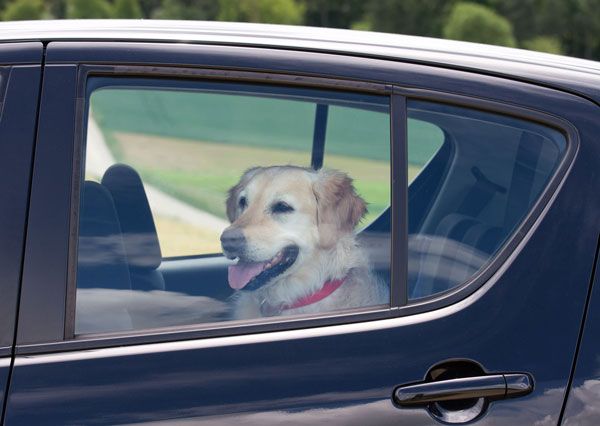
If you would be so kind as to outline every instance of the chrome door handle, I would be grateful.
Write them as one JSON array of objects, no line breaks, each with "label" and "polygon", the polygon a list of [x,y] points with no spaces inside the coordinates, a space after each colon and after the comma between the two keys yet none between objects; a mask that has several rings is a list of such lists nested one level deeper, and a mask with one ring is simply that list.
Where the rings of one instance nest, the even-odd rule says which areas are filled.
[{"label": "chrome door handle", "polygon": [[528,374],[520,373],[506,373],[453,379],[420,383],[400,386],[395,389],[393,396],[395,403],[401,407],[412,407],[426,405],[430,403],[477,398],[486,398],[493,400],[522,396],[530,393],[533,389],[533,380]]}]

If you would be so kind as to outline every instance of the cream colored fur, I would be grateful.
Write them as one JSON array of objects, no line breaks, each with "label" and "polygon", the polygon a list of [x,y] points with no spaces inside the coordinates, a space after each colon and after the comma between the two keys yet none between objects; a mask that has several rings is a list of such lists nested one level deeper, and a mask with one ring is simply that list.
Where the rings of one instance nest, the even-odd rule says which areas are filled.
[{"label": "cream colored fur", "polygon": [[[279,251],[292,244],[299,247],[298,257],[291,267],[258,290],[252,291],[238,291],[234,298],[234,318],[239,319],[257,318],[266,315],[260,310],[263,304],[275,307],[292,304],[299,299],[317,292],[326,281],[345,278],[344,284],[323,300],[303,307],[274,312],[273,315],[281,315],[322,313],[337,310],[389,304],[389,291],[387,286],[377,281],[370,270],[368,258],[356,241],[354,228],[366,211],[366,204],[355,192],[351,179],[344,173],[333,170],[322,170],[317,172],[311,169],[288,166],[249,169],[230,191],[227,203],[227,212],[233,227],[241,229],[247,242],[246,260],[265,261],[275,257]],[[270,206],[282,200],[294,208],[293,212],[277,215],[270,212]],[[246,208],[240,208],[240,200],[243,196],[247,202]]]}]

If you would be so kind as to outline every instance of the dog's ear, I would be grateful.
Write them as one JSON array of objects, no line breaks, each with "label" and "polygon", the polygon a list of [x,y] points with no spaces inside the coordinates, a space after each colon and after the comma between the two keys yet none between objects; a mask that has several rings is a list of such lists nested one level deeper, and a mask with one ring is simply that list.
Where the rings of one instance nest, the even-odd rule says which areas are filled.
[{"label": "dog's ear", "polygon": [[258,171],[262,169],[261,167],[254,167],[246,170],[241,177],[239,181],[236,185],[229,189],[227,198],[226,203],[226,213],[229,220],[232,224],[239,216],[238,201],[239,194],[247,184]]},{"label": "dog's ear", "polygon": [[351,179],[347,174],[336,170],[321,169],[317,173],[313,188],[317,203],[317,219],[321,246],[330,247],[334,245],[341,233],[351,233],[367,211],[366,203],[356,192]]}]

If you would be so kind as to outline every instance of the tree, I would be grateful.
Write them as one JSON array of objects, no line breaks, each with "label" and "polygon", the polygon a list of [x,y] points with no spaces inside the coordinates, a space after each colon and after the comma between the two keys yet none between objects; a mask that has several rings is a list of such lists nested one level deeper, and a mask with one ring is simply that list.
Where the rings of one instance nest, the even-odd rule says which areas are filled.
[{"label": "tree", "polygon": [[546,36],[538,36],[531,39],[524,41],[522,44],[525,49],[543,52],[557,54],[562,54],[563,52],[561,44],[558,38],[554,37]]},{"label": "tree", "polygon": [[76,19],[99,19],[110,18],[112,14],[111,5],[105,0],[67,0],[66,9],[66,14],[67,18]]},{"label": "tree", "polygon": [[365,12],[365,6],[367,2],[363,0],[299,0],[304,10],[304,15],[303,24],[310,26],[337,28],[350,28],[352,24],[362,19]]},{"label": "tree", "polygon": [[142,13],[145,18],[149,18],[153,16],[163,3],[165,1],[159,0],[139,0]]},{"label": "tree", "polygon": [[509,21],[497,14],[488,7],[468,2],[461,2],[455,4],[451,11],[443,30],[443,34],[445,38],[489,44],[508,46],[515,46],[516,42],[513,33],[512,26]]},{"label": "tree", "polygon": [[174,19],[197,20],[215,20],[218,13],[218,3],[214,0],[163,0],[160,7],[154,10],[152,17],[156,19]]},{"label": "tree", "polygon": [[370,30],[403,34],[436,37],[442,36],[442,28],[451,7],[456,0],[368,0],[364,6],[365,12],[363,17],[351,26],[356,29]]},{"label": "tree", "polygon": [[117,18],[126,19],[135,19],[143,17],[141,8],[138,0],[116,0],[113,7],[113,17]]},{"label": "tree", "polygon": [[294,0],[245,0],[241,1],[235,0],[219,0],[219,9],[218,20],[225,21],[236,21],[287,24],[302,24],[304,9],[302,5]]},{"label": "tree", "polygon": [[6,8],[2,14],[2,19],[6,21],[27,20],[31,20],[42,19],[46,13],[43,0],[14,0],[6,6]]},{"label": "tree", "polygon": [[43,4],[44,3],[50,17],[58,19],[64,19],[66,16],[66,7],[65,0],[43,0]]},{"label": "tree", "polygon": [[570,55],[593,59],[600,59],[600,0],[552,0],[558,3],[555,13],[561,18],[561,23],[554,29],[559,35],[566,52]]}]

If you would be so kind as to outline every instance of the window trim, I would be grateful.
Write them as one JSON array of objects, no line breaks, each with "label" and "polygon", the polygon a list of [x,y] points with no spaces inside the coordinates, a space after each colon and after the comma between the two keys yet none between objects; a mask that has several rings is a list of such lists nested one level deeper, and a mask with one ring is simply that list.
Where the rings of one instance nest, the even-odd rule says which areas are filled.
[{"label": "window trim", "polygon": [[510,263],[509,258],[519,247],[527,242],[532,234],[535,223],[541,221],[550,207],[567,177],[579,150],[580,141],[577,129],[568,121],[560,117],[548,113],[517,105],[480,98],[426,89],[408,88],[401,88],[395,85],[392,92],[404,95],[407,100],[419,100],[461,107],[469,108],[532,122],[551,128],[561,133],[565,137],[566,149],[556,168],[535,203],[499,249],[495,255],[491,257],[484,267],[466,281],[448,290],[425,297],[408,301],[407,305],[400,308],[399,316],[412,315],[438,309],[459,302],[475,292],[492,278],[503,266],[507,267]]},{"label": "window trim", "polygon": [[[279,329],[283,330],[375,320],[398,316],[405,316],[428,311],[450,305],[470,295],[478,289],[503,266],[514,248],[526,242],[531,235],[533,225],[542,219],[566,178],[579,148],[579,138],[576,128],[569,122],[552,114],[513,104],[507,101],[490,100],[472,95],[458,95],[446,92],[446,84],[437,90],[408,88],[389,84],[376,84],[386,90],[393,88],[394,95],[474,108],[534,121],[555,128],[567,137],[567,149],[559,165],[535,204],[519,227],[507,241],[491,263],[475,277],[458,287],[435,295],[429,300],[420,299],[416,302],[397,309],[387,309],[370,313],[339,315],[333,318],[321,318],[280,323]],[[172,332],[166,329],[146,330],[135,335],[129,333],[125,336],[108,335],[92,336],[86,339],[66,340],[48,343],[20,344],[15,351],[19,354],[25,354],[106,347],[117,345],[127,345],[164,342],[267,331],[273,331],[276,326],[272,324],[260,324],[232,329],[218,329],[213,336],[206,331],[188,330],[176,330]],[[168,67],[119,67],[95,65],[80,65],[78,90],[82,88],[82,78],[91,70],[104,72],[116,77],[115,68],[123,68],[130,70],[148,69],[173,70]],[[327,83],[329,79],[305,77],[316,84]],[[82,129],[78,127],[75,137],[75,146],[80,145]],[[77,109],[83,108],[79,91]],[[406,184],[399,186],[397,181],[394,188],[407,188]],[[72,175],[73,179],[79,170],[75,169]],[[267,72],[251,73],[273,75]],[[279,74],[290,78],[291,74]],[[350,85],[355,88],[356,80]],[[210,74],[214,73],[215,69],[210,69]],[[186,70],[181,76],[188,75]],[[226,71],[230,76],[232,71]]]},{"label": "window trim", "polygon": [[[393,120],[394,109],[400,109],[402,116],[406,116],[406,103],[402,95],[393,94],[392,85],[360,81],[254,71],[235,71],[224,69],[109,65],[79,65],[77,76],[77,100],[71,198],[71,210],[66,298],[66,309],[63,342],[31,345],[38,350],[67,350],[97,347],[97,343],[110,345],[119,344],[133,344],[213,337],[334,325],[395,317],[399,306],[393,304],[402,300],[399,294],[406,294],[406,277],[395,258],[400,251],[394,249],[393,231],[391,235],[390,282],[390,306],[375,306],[307,316],[263,318],[249,321],[229,321],[218,323],[193,324],[189,325],[93,334],[75,335],[76,284],[80,195],[85,159],[85,145],[88,111],[86,96],[88,78],[98,76],[116,78],[138,77],[151,78],[183,78],[208,81],[230,81],[244,83],[256,83],[356,92],[389,96],[390,103],[390,174],[390,189],[394,178],[393,174],[394,164],[392,143],[405,143],[406,129],[394,132],[394,127],[401,120]],[[395,191],[391,189],[390,200],[392,211],[401,207],[393,207],[395,203],[406,197],[407,185],[402,185],[404,195],[394,196]],[[392,229],[400,229],[407,226],[401,223],[394,225],[392,216]],[[27,344],[19,347],[19,353],[27,353]],[[391,134],[397,134],[396,139],[392,138]]]}]

